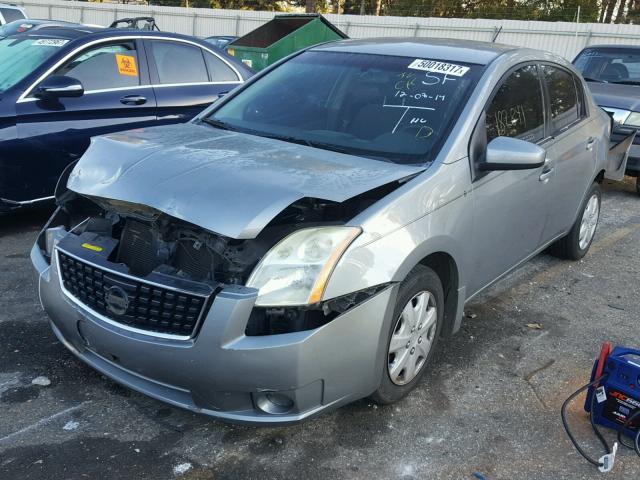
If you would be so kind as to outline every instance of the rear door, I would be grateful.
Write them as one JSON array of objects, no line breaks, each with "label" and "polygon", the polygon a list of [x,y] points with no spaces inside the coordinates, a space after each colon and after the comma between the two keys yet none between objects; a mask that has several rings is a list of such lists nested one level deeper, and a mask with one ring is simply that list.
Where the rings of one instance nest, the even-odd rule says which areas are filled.
[{"label": "rear door", "polygon": [[145,44],[150,65],[150,73],[157,101],[159,123],[176,123],[188,121],[208,106],[220,96],[242,82],[239,73],[219,55],[194,43],[177,39],[146,39]]},{"label": "rear door", "polygon": [[594,177],[598,149],[604,148],[593,123],[588,116],[581,82],[573,73],[556,64],[542,64],[541,69],[545,86],[549,115],[549,130],[553,141],[547,152],[551,167],[555,170],[554,188],[550,194],[552,203],[549,218],[544,235],[546,240],[550,240],[570,229],[575,220],[578,211],[585,194]]},{"label": "rear door", "polygon": [[46,100],[38,99],[30,91],[16,103],[18,137],[21,145],[20,152],[25,162],[35,166],[34,175],[29,179],[31,190],[44,197],[52,194],[59,175],[67,164],[80,157],[88,147],[92,136],[151,125],[156,121],[156,103],[153,90],[150,85],[147,66],[142,53],[142,43],[134,39],[123,39],[103,42],[87,47],[53,69],[50,75],[64,75],[75,78],[83,84],[84,94],[79,97]]}]

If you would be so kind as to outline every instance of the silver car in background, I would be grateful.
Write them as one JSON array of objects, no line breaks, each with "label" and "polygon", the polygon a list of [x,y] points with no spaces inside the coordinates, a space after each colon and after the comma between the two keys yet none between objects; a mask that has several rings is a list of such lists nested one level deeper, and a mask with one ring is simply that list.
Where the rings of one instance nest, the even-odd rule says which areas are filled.
[{"label": "silver car in background", "polygon": [[598,222],[601,195],[599,183],[608,171],[609,118],[594,102],[579,73],[563,59],[540,51],[465,41],[422,39],[345,40],[309,48],[260,73],[187,124],[153,128],[97,137],[74,169],[62,178],[56,195],[59,206],[32,248],[32,261],[40,276],[40,296],[56,336],[75,355],[108,377],[164,402],[231,421],[271,425],[295,422],[366,396],[384,404],[399,400],[418,384],[442,341],[460,329],[464,305],[483,289],[547,247],[562,257],[579,260],[589,250]]}]

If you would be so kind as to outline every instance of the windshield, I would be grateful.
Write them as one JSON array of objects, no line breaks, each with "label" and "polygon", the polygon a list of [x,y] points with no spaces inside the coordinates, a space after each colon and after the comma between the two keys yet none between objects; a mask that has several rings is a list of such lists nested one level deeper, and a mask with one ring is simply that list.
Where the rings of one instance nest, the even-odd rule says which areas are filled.
[{"label": "windshield", "polygon": [[341,152],[407,164],[425,163],[435,156],[464,103],[481,70],[480,66],[435,60],[363,54],[308,51],[293,58],[251,85],[203,120],[215,126]]},{"label": "windshield", "polygon": [[589,48],[582,51],[573,63],[581,72],[587,81],[596,82],[615,83],[640,85],[640,49],[626,48]]},{"label": "windshield", "polygon": [[11,37],[0,40],[0,73],[0,94],[17,84],[49,58],[65,44],[68,40],[48,38],[36,38],[20,36],[21,37]]}]

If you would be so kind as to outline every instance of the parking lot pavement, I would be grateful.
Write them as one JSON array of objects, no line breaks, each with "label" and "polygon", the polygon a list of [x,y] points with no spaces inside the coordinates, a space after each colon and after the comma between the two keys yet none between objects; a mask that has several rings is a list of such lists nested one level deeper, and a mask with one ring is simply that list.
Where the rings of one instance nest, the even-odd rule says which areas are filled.
[{"label": "parking lot pavement", "polygon": [[[562,429],[558,410],[566,397],[588,380],[592,363],[603,340],[640,348],[638,331],[640,287],[640,201],[631,183],[624,184],[606,184],[601,221],[594,245],[584,261],[566,263],[543,253],[469,304],[463,330],[441,349],[435,366],[412,395],[395,405],[381,408],[363,400],[300,425],[277,428],[260,428],[233,426],[167,406],[115,384],[79,362],[53,337],[39,304],[36,279],[27,256],[35,236],[48,215],[47,210],[35,210],[0,219],[0,471],[1,479],[127,479],[344,478],[387,478],[472,479],[476,473],[487,479],[568,479],[595,478],[599,474],[573,451]],[[576,433],[596,457],[601,455],[579,402],[571,408]],[[620,451],[612,478],[640,478],[640,459],[629,451]],[[31,381],[40,375],[51,381],[50,385],[34,385]]]}]

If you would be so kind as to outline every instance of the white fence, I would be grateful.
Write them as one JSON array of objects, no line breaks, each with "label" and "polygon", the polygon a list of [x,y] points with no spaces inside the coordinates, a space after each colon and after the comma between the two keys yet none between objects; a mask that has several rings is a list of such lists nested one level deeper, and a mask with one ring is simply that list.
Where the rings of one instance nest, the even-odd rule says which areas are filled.
[{"label": "white fence", "polygon": [[[439,37],[491,41],[497,36],[496,42],[538,48],[559,54],[570,60],[585,46],[596,44],[640,44],[640,26],[585,23],[522,21],[482,19],[457,19],[402,17],[386,17],[328,14],[326,18],[351,37],[357,38],[364,37],[404,36],[413,37]],[[115,19],[130,16],[153,16],[162,30],[204,37],[214,35],[243,35],[274,17],[275,13],[254,11],[184,8],[79,2],[66,0],[10,0],[16,4],[23,6],[31,18],[45,18],[95,24],[107,25]]]}]

